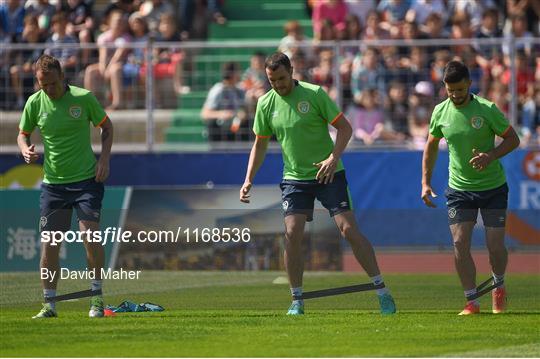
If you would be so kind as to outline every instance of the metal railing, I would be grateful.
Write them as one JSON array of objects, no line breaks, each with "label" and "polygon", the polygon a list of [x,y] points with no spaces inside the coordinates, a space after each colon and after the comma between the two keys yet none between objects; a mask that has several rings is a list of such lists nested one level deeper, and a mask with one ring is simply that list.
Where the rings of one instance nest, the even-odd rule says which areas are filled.
[{"label": "metal railing", "polygon": [[[133,53],[137,50],[144,52],[144,63],[135,63],[137,72],[127,81],[125,68],[122,72],[122,108],[111,111],[112,120],[122,128],[115,144],[128,150],[150,151],[206,149],[223,149],[244,150],[250,146],[247,141],[209,143],[207,129],[199,114],[206,95],[213,84],[221,80],[220,68],[223,63],[230,61],[238,62],[244,72],[247,68],[252,54],[259,51],[269,54],[277,50],[279,41],[240,41],[161,43],[150,40],[142,43],[127,43],[123,46]],[[399,40],[355,41],[308,43],[297,44],[307,62],[306,72],[312,76],[318,67],[325,66],[319,55],[324,49],[331,52],[331,70],[323,84],[331,87],[335,102],[345,112],[356,105],[353,94],[356,90],[349,79],[355,75],[344,73],[343,64],[347,61],[353,63],[351,71],[356,71],[354,67],[361,59],[361,54],[368,48],[379,49],[378,67],[385,82],[386,91],[381,96],[379,106],[384,111],[383,106],[387,100],[390,73],[384,64],[388,52],[409,53],[412,48],[425,49],[424,68],[414,70],[436,88],[441,86],[431,78],[433,54],[437,49],[467,47],[476,48],[489,46],[498,49],[504,65],[506,51],[510,80],[507,94],[502,94],[508,102],[508,118],[514,126],[520,127],[520,107],[518,89],[516,57],[520,48],[530,48],[529,66],[533,66],[540,55],[540,39],[510,38],[457,40],[447,39],[405,41]],[[50,48],[48,44],[0,44],[0,104],[1,130],[0,144],[5,152],[13,150],[15,134],[8,135],[18,124],[21,108],[17,108],[11,68],[19,64],[16,55],[22,51]],[[171,84],[172,77],[157,73],[155,68],[144,64],[159,62],[154,57],[154,49],[177,49],[185,53],[181,62],[181,85]],[[71,73],[71,83],[82,86],[88,81],[88,66],[80,64]],[[97,90],[105,107],[110,102],[111,94],[110,82],[104,80]],[[95,44],[54,45],[53,49],[66,48],[92,51],[95,55],[99,49]],[[408,140],[390,142],[382,140],[375,143],[376,147],[387,147],[410,148]],[[26,98],[33,90],[33,72],[20,72],[26,86],[24,93]],[[413,94],[416,83],[404,83],[409,96]],[[405,65],[400,65],[397,72],[406,76],[411,70]],[[250,121],[245,129],[247,137],[252,138]],[[351,147],[366,147],[361,141],[353,141]],[[433,92],[433,104],[443,99]],[[130,56],[126,56],[124,66],[130,63]],[[386,113],[385,118],[391,118],[394,113]],[[108,46],[109,51],[115,51],[116,47]],[[99,143],[97,135],[93,143]],[[454,57],[452,51],[448,55]],[[490,81],[500,81],[495,78]]]}]

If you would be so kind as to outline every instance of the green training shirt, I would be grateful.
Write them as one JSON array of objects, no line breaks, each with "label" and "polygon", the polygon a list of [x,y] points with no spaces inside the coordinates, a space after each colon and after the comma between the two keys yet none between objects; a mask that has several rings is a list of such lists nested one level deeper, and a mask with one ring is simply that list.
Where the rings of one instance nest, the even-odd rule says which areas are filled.
[{"label": "green training shirt", "polygon": [[60,184],[78,182],[95,176],[95,169],[96,159],[91,146],[90,133],[90,122],[95,126],[99,126],[108,117],[95,97],[90,91],[74,86],[68,86],[64,95],[59,100],[52,100],[41,90],[30,96],[25,105],[19,127],[21,132],[29,134],[38,126],[44,146],[44,182],[51,184]]},{"label": "green training shirt", "polygon": [[[338,120],[342,115],[336,105],[329,97],[325,91],[319,86],[299,81],[287,96],[281,96],[272,89],[258,100],[253,131],[259,137],[269,137],[274,133],[281,146],[284,164],[283,178],[297,180],[314,180],[319,169],[312,163],[317,163],[326,159],[333,152],[334,144],[329,133],[328,124]],[[340,159],[335,171],[343,170],[344,168]]]},{"label": "green training shirt", "polygon": [[445,138],[448,145],[450,159],[449,164],[449,187],[463,191],[482,191],[497,188],[506,182],[504,170],[499,160],[494,161],[482,171],[475,170],[469,162],[474,157],[472,152],[474,148],[481,152],[488,152],[494,148],[495,135],[501,136],[510,128],[509,122],[493,102],[472,94],[472,98],[464,108],[458,108],[448,99],[436,106],[431,117],[430,134],[437,138]]}]

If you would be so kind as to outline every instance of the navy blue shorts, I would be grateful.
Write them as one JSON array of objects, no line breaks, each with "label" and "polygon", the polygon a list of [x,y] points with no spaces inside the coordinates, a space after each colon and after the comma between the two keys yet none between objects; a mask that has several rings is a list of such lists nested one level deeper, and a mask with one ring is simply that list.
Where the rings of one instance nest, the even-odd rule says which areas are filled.
[{"label": "navy blue shorts", "polygon": [[503,185],[494,189],[483,191],[459,191],[448,187],[444,193],[447,199],[448,217],[450,225],[463,222],[476,222],[479,209],[484,223],[485,227],[504,227],[506,222],[506,214],[508,199],[508,187],[506,183]]},{"label": "navy blue shorts", "polygon": [[70,229],[71,223],[72,212],[75,207],[77,215],[79,221],[83,220],[88,221],[99,222],[103,196],[104,196],[104,184],[96,182],[94,178],[67,184],[50,184],[42,183],[42,189],[40,199],[40,229],[50,231],[66,231]]},{"label": "navy blue shorts", "polygon": [[335,172],[333,182],[328,184],[321,184],[316,180],[289,180],[285,179],[279,184],[282,191],[282,205],[284,216],[295,214],[303,214],[307,215],[307,221],[312,221],[313,217],[314,203],[315,199],[319,200],[323,206],[327,209],[332,217],[340,213],[348,211],[352,209],[352,205],[349,194],[345,171]]}]

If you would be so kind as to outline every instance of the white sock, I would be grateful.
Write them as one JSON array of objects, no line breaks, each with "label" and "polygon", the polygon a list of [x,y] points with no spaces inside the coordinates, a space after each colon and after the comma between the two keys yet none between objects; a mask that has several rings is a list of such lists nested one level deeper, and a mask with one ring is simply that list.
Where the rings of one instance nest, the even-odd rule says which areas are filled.
[{"label": "white sock", "polygon": [[[382,275],[379,274],[379,275],[371,277],[370,278],[373,284],[375,285],[384,284],[384,279],[383,281]],[[380,295],[388,294],[389,292],[388,288],[384,287],[380,289],[376,289],[376,291],[377,295],[382,296]]]},{"label": "white sock", "polygon": [[[44,298],[50,298],[56,296],[56,289],[43,289],[43,294]],[[49,303],[52,309],[55,310],[55,302],[51,302]]]},{"label": "white sock", "polygon": [[[467,298],[469,296],[473,295],[477,293],[477,289],[475,287],[474,289],[466,290],[464,292],[465,297]],[[475,305],[479,305],[478,299],[473,299],[475,300],[468,300],[468,303],[474,303]]]},{"label": "white sock", "polygon": [[[294,298],[296,296],[300,296],[303,294],[303,290],[302,287],[296,287],[292,288],[291,286],[290,290],[293,297]],[[303,304],[303,300],[295,300],[293,299],[293,304]]]},{"label": "white sock", "polygon": [[[492,273],[492,276],[495,284],[499,283],[504,281],[504,274],[500,275],[498,275],[494,273]],[[504,286],[503,284],[502,286]]]},{"label": "white sock", "polygon": [[91,289],[92,291],[96,291],[102,289],[102,280],[91,280]]}]

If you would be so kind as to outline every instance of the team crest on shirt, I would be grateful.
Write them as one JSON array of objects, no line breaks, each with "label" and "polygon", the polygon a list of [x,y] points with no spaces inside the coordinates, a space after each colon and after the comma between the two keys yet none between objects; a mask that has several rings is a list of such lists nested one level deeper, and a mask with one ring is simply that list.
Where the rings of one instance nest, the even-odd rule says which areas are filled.
[{"label": "team crest on shirt", "polygon": [[298,111],[303,114],[308,113],[310,109],[310,105],[309,102],[305,101],[300,101],[297,106]]},{"label": "team crest on shirt", "polygon": [[484,120],[482,117],[478,116],[475,116],[471,118],[471,123],[472,127],[476,129],[480,129],[483,125],[484,124]]},{"label": "team crest on shirt", "polygon": [[70,107],[69,110],[70,115],[74,118],[78,118],[81,116],[82,112],[82,108],[79,106],[75,105]]}]

